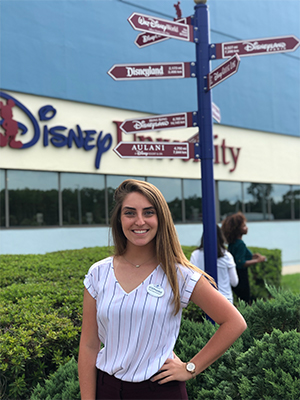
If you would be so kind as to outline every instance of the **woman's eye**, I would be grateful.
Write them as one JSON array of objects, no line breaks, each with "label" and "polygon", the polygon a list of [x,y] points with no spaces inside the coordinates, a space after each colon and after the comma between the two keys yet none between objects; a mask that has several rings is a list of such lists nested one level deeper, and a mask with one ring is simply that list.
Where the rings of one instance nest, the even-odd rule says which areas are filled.
[{"label": "woman's eye", "polygon": [[147,216],[151,216],[155,214],[156,213],[152,210],[148,211],[146,211],[145,214]]},{"label": "woman's eye", "polygon": [[133,216],[134,214],[135,213],[131,211],[128,211],[124,212],[124,215],[129,216]]}]

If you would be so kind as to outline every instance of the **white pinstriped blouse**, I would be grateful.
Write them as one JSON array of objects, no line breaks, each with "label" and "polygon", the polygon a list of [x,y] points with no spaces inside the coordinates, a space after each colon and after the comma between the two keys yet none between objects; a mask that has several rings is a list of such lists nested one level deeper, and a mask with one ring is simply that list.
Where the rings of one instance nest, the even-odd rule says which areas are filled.
[{"label": "white pinstriped blouse", "polygon": [[128,294],[124,291],[115,277],[113,265],[113,257],[109,257],[92,265],[83,283],[92,297],[96,299],[98,331],[99,339],[105,345],[98,354],[96,362],[96,367],[124,381],[139,382],[148,379],[156,373],[168,358],[173,358],[173,349],[179,333],[182,309],[187,306],[192,292],[201,274],[180,265],[176,266],[181,299],[181,310],[174,316],[173,292],[165,274],[160,265],[135,289]]}]

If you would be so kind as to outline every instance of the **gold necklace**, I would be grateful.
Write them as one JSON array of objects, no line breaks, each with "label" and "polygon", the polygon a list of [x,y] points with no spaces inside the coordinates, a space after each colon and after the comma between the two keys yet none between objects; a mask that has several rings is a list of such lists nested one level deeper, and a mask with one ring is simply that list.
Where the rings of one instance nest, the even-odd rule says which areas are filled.
[{"label": "gold necklace", "polygon": [[123,257],[125,261],[131,264],[137,268],[138,268],[142,265],[147,263],[152,260],[152,259],[156,257],[156,256],[151,257],[150,259],[140,264],[135,264],[131,262],[124,257],[124,255],[121,257]]}]

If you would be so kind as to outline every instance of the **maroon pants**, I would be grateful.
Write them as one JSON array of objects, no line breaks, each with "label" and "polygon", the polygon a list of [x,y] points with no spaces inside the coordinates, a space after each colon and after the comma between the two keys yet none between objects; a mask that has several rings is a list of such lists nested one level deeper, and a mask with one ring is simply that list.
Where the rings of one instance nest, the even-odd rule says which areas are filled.
[{"label": "maroon pants", "polygon": [[111,399],[142,400],[166,399],[173,400],[188,400],[186,389],[185,382],[173,381],[163,384],[159,384],[156,382],[151,382],[150,380],[134,383],[122,381],[102,371],[98,370],[97,375],[97,383],[96,400],[113,400]]}]

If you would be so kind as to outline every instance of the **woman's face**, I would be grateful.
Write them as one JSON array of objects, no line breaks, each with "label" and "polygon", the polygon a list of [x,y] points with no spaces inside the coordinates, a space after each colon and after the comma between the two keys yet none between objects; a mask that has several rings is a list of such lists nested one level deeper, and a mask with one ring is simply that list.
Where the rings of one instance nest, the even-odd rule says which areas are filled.
[{"label": "woman's face", "polygon": [[242,226],[241,224],[241,235],[243,235],[247,234],[248,230],[248,228],[246,222],[243,222]]},{"label": "woman's face", "polygon": [[121,223],[124,235],[130,243],[136,246],[146,246],[154,240],[157,233],[158,225],[158,220],[155,208],[148,200],[145,196],[137,192],[132,192],[126,196],[123,202],[121,210]]}]

